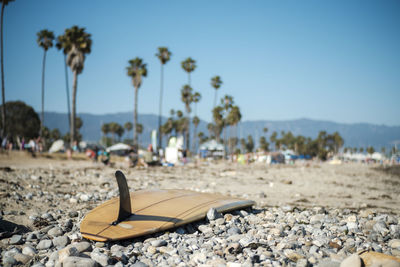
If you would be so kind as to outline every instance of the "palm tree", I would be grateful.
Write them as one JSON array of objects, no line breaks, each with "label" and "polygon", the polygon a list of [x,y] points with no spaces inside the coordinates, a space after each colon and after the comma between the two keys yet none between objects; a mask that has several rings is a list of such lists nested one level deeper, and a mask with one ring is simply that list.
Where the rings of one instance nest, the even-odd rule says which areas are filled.
[{"label": "palm tree", "polygon": [[138,132],[137,128],[138,126],[137,115],[138,95],[138,91],[142,83],[142,77],[146,77],[147,75],[147,71],[146,64],[144,64],[141,58],[136,57],[135,59],[129,60],[129,65],[127,68],[127,75],[131,77],[132,78],[132,82],[135,89],[134,111],[134,134],[133,139],[134,145],[138,146]]},{"label": "palm tree", "polygon": [[217,106],[216,105],[217,99],[217,91],[221,86],[223,82],[222,81],[220,77],[221,76],[216,76],[211,79],[211,84],[213,88],[214,86],[215,92],[214,104],[213,107]]},{"label": "palm tree", "polygon": [[189,139],[190,137],[190,115],[191,109],[190,104],[191,104],[193,100],[193,96],[192,89],[189,85],[184,85],[182,89],[181,90],[181,99],[184,104],[185,104],[186,115],[185,128],[184,126],[185,131],[186,145],[185,145],[187,150],[189,149],[190,145]]},{"label": "palm tree", "polygon": [[[233,126],[236,128],[238,123],[240,122],[242,115],[238,106],[235,105],[231,107],[230,111],[227,116],[227,118],[226,120],[228,125]],[[229,144],[228,146],[231,150],[232,148],[231,152],[233,152],[232,146],[232,144]],[[229,138],[229,140],[232,140],[232,138]]]},{"label": "palm tree", "polygon": [[197,116],[197,104],[201,99],[201,95],[199,92],[195,92],[193,95],[192,100],[193,101],[195,105],[194,110],[194,117],[192,123],[193,121],[194,129],[194,134],[193,139],[194,137],[193,147],[193,151],[196,151],[197,147],[197,141],[196,143],[197,137],[197,127],[200,121],[200,120]]},{"label": "palm tree", "polygon": [[68,53],[71,48],[71,44],[67,40],[66,36],[62,35],[61,35],[57,37],[57,39],[56,48],[59,50],[63,50],[64,59],[65,75],[66,91],[67,101],[68,121],[68,127],[71,127],[71,118],[70,99],[69,87],[68,78],[68,74],[67,55]]},{"label": "palm tree", "polygon": [[196,61],[189,57],[187,59],[181,62],[181,65],[185,72],[186,71],[188,74],[188,85],[191,86],[191,79],[190,74],[195,70],[197,66],[196,65]]},{"label": "palm tree", "polygon": [[0,0],[2,4],[1,15],[1,27],[0,31],[1,45],[1,67],[2,97],[2,126],[3,124],[1,135],[3,138],[6,134],[6,112],[5,97],[5,93],[4,74],[4,65],[3,46],[3,26],[4,10],[6,5],[10,2],[15,1],[13,0]]},{"label": "palm tree", "polygon": [[125,130],[128,132],[130,132],[132,130],[133,126],[131,122],[126,122],[124,125]]},{"label": "palm tree", "polygon": [[[136,127],[136,131],[138,135],[138,137],[142,134],[143,130],[143,125],[139,123],[137,123]],[[138,138],[138,143],[136,144],[139,144],[139,140]]]},{"label": "palm tree", "polygon": [[41,113],[41,121],[40,136],[42,132],[42,128],[44,127],[44,95],[45,75],[45,65],[47,50],[53,46],[54,34],[53,32],[49,31],[45,29],[37,33],[37,41],[38,45],[44,49],[43,61],[42,66],[42,82],[41,101],[42,99],[41,108],[42,108]]},{"label": "palm tree", "polygon": [[159,59],[161,63],[161,71],[160,88],[160,92],[159,111],[158,127],[159,131],[159,146],[162,147],[162,135],[161,126],[162,110],[162,106],[163,86],[163,82],[164,84],[163,75],[163,66],[170,60],[171,54],[167,47],[160,47],[158,48],[158,52],[156,55]]},{"label": "palm tree", "polygon": [[198,144],[197,140],[198,136],[197,135],[197,129],[198,125],[200,122],[200,121],[199,117],[195,116],[194,116],[192,121],[194,126],[194,139],[193,146],[193,150],[196,154],[197,148],[197,142]]},{"label": "palm tree", "polygon": [[92,42],[90,34],[85,32],[85,28],[79,28],[78,26],[74,26],[66,30],[63,37],[66,41],[61,43],[61,47],[67,52],[67,64],[71,69],[73,73],[73,88],[72,103],[71,122],[70,133],[71,139],[70,146],[72,147],[76,138],[76,101],[77,89],[78,75],[81,74],[84,68],[84,63],[86,54],[90,54]]}]

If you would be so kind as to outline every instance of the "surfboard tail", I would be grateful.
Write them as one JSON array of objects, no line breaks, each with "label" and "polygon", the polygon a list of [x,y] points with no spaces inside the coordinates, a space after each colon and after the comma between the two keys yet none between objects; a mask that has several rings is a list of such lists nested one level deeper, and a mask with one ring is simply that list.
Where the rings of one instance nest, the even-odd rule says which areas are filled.
[{"label": "surfboard tail", "polygon": [[130,194],[125,175],[120,171],[116,171],[115,176],[118,184],[119,192],[119,209],[118,216],[117,220],[112,223],[114,225],[118,224],[119,222],[123,221],[127,218],[132,215],[131,206]]}]

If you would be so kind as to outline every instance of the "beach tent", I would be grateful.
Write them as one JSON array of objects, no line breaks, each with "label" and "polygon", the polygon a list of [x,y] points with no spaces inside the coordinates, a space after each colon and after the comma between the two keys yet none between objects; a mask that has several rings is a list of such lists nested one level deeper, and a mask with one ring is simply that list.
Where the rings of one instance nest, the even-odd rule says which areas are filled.
[{"label": "beach tent", "polygon": [[106,149],[107,152],[111,152],[120,151],[130,150],[131,148],[132,147],[128,145],[123,143],[118,143],[116,144],[111,146]]},{"label": "beach tent", "polygon": [[200,155],[202,158],[211,157],[223,157],[224,155],[224,148],[223,144],[219,143],[215,140],[213,139],[200,145],[199,152],[200,150]]},{"label": "beach tent", "polygon": [[49,150],[49,153],[53,153],[61,151],[65,149],[64,142],[63,140],[59,139],[60,140],[56,140],[51,146]]}]

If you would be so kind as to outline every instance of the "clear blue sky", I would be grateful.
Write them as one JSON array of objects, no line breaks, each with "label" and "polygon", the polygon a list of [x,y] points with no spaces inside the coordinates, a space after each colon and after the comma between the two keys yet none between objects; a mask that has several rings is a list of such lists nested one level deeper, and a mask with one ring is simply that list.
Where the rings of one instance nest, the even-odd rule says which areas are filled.
[{"label": "clear blue sky", "polygon": [[[65,29],[75,25],[86,28],[93,38],[92,53],[87,56],[83,73],[78,77],[78,92],[77,111],[97,114],[133,111],[134,91],[130,78],[125,74],[128,60],[138,56],[148,64],[148,75],[139,91],[139,113],[158,113],[160,74],[160,64],[155,55],[158,46],[167,46],[173,54],[171,61],[165,66],[165,89],[163,114],[168,115],[171,108],[184,110],[180,97],[180,90],[187,81],[187,76],[180,66],[180,62],[189,56],[196,60],[198,66],[192,75],[192,87],[203,95],[198,107],[198,115],[205,120],[210,121],[215,90],[210,86],[210,78],[220,74],[224,83],[218,92],[219,97],[229,93],[242,110],[243,120],[278,120],[302,118],[329,120],[348,123],[363,122],[400,126],[400,0],[374,1],[232,1],[90,1],[18,0],[6,6],[4,23],[5,49],[6,100],[22,100],[39,111],[41,106],[41,74],[43,50],[36,44],[36,33],[43,29],[53,30],[59,36]],[[45,111],[67,112],[63,60],[62,53],[54,48],[48,51],[46,71],[46,89]],[[70,72],[70,86],[73,80]]]}]

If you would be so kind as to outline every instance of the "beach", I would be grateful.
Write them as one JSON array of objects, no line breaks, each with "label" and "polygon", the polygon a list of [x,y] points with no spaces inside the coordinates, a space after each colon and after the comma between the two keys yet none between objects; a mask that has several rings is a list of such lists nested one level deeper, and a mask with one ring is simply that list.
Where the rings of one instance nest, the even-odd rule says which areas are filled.
[{"label": "beach", "polygon": [[[47,265],[60,263],[58,251],[73,244],[88,243],[88,247],[73,257],[85,259],[84,254],[97,264],[101,264],[96,258],[97,253],[107,256],[106,264],[121,264],[129,266],[139,262],[149,265],[188,265],[209,264],[213,265],[233,263],[271,264],[271,266],[287,264],[291,267],[301,263],[317,265],[326,260],[338,265],[347,256],[359,250],[374,247],[387,254],[400,254],[400,247],[389,242],[400,238],[399,220],[400,208],[400,176],[384,171],[384,167],[377,164],[347,163],[337,165],[316,161],[305,161],[290,165],[267,165],[263,163],[254,163],[242,165],[225,161],[214,162],[204,161],[171,167],[144,167],[128,168],[123,160],[119,160],[111,167],[84,159],[66,160],[50,155],[38,155],[34,158],[22,152],[0,155],[0,187],[2,218],[2,236],[1,245],[3,261],[15,259],[15,255],[25,255],[26,262]],[[82,240],[79,231],[79,224],[85,214],[108,199],[118,196],[118,188],[114,176],[116,169],[124,172],[131,191],[143,189],[186,189],[200,192],[217,193],[256,201],[253,211],[233,212],[232,216],[237,219],[237,233],[228,232],[234,225],[225,213],[223,222],[204,220],[182,228],[128,241],[116,242],[127,259],[118,260],[112,252],[112,244]],[[316,228],[324,238],[321,244],[313,242],[313,233],[308,247],[298,244],[276,247],[290,236],[290,232],[301,226],[314,227],[318,223]],[[248,249],[243,239],[247,235],[266,242],[270,248],[267,254],[259,245]],[[194,237],[202,242],[190,247],[185,256],[179,252],[179,239],[184,243]],[[222,237],[223,242],[219,243],[221,254],[203,244],[208,240],[218,243]],[[229,246],[238,243],[241,250],[228,257],[224,251]],[[166,248],[155,246],[151,242],[158,239],[165,240]],[[51,240],[51,245],[43,248],[39,245],[42,240]],[[31,247],[35,251],[27,256],[23,252],[24,247]],[[352,246],[344,246],[349,235],[355,242]],[[53,227],[61,230],[56,236],[48,233]],[[337,238],[341,244],[335,247],[330,243]],[[269,243],[269,235],[276,236],[276,242]],[[375,238],[370,237],[372,228],[379,235]],[[65,236],[64,243],[58,244],[55,240]],[[374,224],[384,221],[382,230]],[[342,234],[338,229],[344,226],[348,226]],[[324,233],[329,224],[334,229]],[[176,253],[168,254],[169,249],[176,249]],[[216,231],[213,227],[221,228],[224,232]],[[302,222],[299,218],[306,216],[306,221]],[[312,216],[320,218],[311,222]],[[255,262],[251,255],[258,255]],[[34,238],[31,233],[40,233]],[[306,231],[301,237],[308,236]],[[240,235],[232,239],[232,235]]]}]

